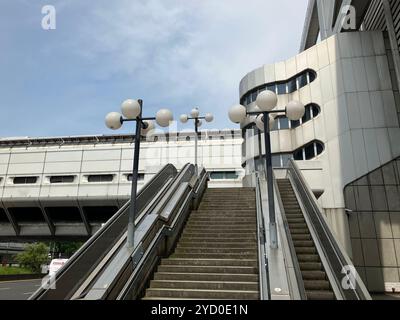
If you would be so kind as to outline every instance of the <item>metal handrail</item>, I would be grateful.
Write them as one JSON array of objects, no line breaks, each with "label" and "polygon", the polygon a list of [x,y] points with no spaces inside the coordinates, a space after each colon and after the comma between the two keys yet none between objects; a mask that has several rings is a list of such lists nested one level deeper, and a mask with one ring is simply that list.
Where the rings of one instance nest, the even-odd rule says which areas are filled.
[{"label": "metal handrail", "polygon": [[[121,236],[126,230],[130,201],[127,201],[110,220],[101,228],[78,250],[56,274],[55,279],[52,279],[57,289],[53,290],[41,287],[29,298],[30,300],[41,299],[68,299],[95,267],[105,256],[110,248],[112,248]],[[177,176],[177,170],[173,165],[169,164],[164,167],[139,191],[137,201],[140,209],[146,208],[147,204],[152,201],[154,196],[165,184],[166,179]]]},{"label": "metal handrail", "polygon": [[326,222],[324,217],[311,190],[305,180],[300,170],[294,160],[292,158],[289,162],[288,171],[293,179],[294,185],[296,188],[305,208],[305,213],[308,217],[311,223],[310,227],[315,231],[316,239],[321,245],[325,259],[328,265],[324,265],[325,269],[329,269],[334,277],[336,285],[340,292],[340,298],[348,300],[370,300],[371,298],[368,291],[360,277],[356,273],[355,278],[355,288],[351,287],[344,289],[342,285],[342,280],[346,277],[345,270],[350,266],[354,267],[350,259],[337,242],[328,225]]},{"label": "metal handrail", "polygon": [[305,292],[304,282],[297,256],[295,248],[290,230],[285,211],[283,203],[277,181],[274,174],[273,180],[274,178],[274,186],[275,190],[279,190],[276,194],[277,199],[280,210],[281,216],[289,250],[290,255],[292,258],[292,262],[295,273],[298,292],[301,300],[307,300],[306,291]]},{"label": "metal handrail", "polygon": [[266,249],[266,244],[265,221],[263,211],[261,189],[259,173],[255,172],[254,174],[255,178],[256,190],[256,194],[257,232],[258,255],[259,269],[259,276],[260,300],[270,300],[270,290],[268,278],[268,257]]}]

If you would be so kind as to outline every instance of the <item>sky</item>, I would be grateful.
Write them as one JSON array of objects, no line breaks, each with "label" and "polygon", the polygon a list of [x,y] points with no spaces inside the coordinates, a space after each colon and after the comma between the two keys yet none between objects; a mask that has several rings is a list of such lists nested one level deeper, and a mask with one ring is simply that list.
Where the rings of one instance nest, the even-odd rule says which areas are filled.
[{"label": "sky", "polygon": [[[121,102],[127,98],[144,99],[143,115],[151,117],[161,108],[170,108],[177,120],[182,113],[188,113],[195,106],[200,108],[201,113],[213,112],[215,121],[202,128],[207,129],[222,129],[239,127],[230,122],[227,115],[229,107],[239,102],[239,82],[250,71],[263,65],[285,60],[298,53],[308,0],[95,0],[0,0],[0,137],[28,136],[32,137],[130,133],[134,127],[126,125],[117,132],[107,129],[104,124],[104,116],[110,111],[120,111]],[[42,29],[42,8],[46,5],[53,5],[56,11],[56,30],[46,30]],[[178,125],[178,130],[191,128],[187,125]]]}]

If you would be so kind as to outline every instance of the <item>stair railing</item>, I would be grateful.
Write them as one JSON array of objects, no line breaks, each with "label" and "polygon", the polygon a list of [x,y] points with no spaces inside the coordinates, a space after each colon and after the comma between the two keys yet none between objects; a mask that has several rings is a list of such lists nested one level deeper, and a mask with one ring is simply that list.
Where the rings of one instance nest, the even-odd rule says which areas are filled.
[{"label": "stair railing", "polygon": [[295,161],[291,159],[288,164],[288,172],[291,178],[293,185],[301,199],[304,209],[310,223],[309,228],[313,228],[316,239],[313,241],[318,241],[319,246],[323,251],[318,253],[324,256],[324,261],[326,261],[325,270],[333,276],[335,283],[331,284],[334,288],[339,290],[334,290],[337,299],[354,300],[370,300],[371,298],[369,293],[360,277],[357,273],[350,259],[338,243],[327,224],[315,197],[310,187],[309,187]]}]

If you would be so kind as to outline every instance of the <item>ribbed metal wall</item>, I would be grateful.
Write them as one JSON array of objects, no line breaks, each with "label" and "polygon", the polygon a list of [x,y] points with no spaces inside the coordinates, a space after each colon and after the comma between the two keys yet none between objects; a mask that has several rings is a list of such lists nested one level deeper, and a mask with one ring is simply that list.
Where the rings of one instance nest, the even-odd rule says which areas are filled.
[{"label": "ribbed metal wall", "polygon": [[[373,0],[371,3],[364,20],[364,26],[365,30],[380,30],[384,31],[387,29],[386,22],[383,5],[381,0]],[[399,46],[400,47],[400,0],[390,0],[396,35]]]}]

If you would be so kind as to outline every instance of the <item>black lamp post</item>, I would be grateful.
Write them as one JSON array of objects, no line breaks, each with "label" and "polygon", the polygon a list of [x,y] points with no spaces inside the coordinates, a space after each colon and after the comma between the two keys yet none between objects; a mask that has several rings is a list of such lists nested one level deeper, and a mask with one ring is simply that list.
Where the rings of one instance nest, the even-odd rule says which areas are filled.
[{"label": "black lamp post", "polygon": [[148,117],[146,118],[142,117],[143,100],[136,100],[128,99],[123,102],[121,106],[122,114],[116,112],[112,112],[107,115],[105,121],[108,128],[115,130],[121,128],[124,122],[136,122],[135,138],[133,164],[131,190],[131,198],[128,223],[127,246],[134,249],[135,220],[138,212],[137,201],[137,186],[139,170],[140,144],[141,136],[146,134],[155,128],[153,120],[156,120],[157,124],[163,127],[167,127],[173,119],[173,115],[171,111],[167,109],[162,109],[157,112],[156,117]]},{"label": "black lamp post", "polygon": [[270,115],[276,113],[285,113],[289,119],[295,121],[301,119],[305,112],[304,105],[297,101],[290,102],[285,109],[274,110],[277,105],[278,99],[276,94],[271,91],[263,91],[258,96],[256,102],[259,111],[247,112],[246,106],[238,105],[232,107],[229,112],[229,117],[233,123],[240,123],[244,121],[247,116],[257,116],[255,123],[259,129],[264,131],[264,138],[266,157],[266,173],[268,194],[270,235],[270,244],[271,248],[277,248],[278,246],[277,228],[276,224],[273,182],[272,155],[271,148],[270,128],[273,121]]},{"label": "black lamp post", "polygon": [[201,120],[206,120],[206,122],[212,122],[214,118],[214,117],[211,113],[207,113],[204,117],[200,116],[199,109],[195,108],[191,110],[190,116],[184,114],[180,116],[180,121],[183,123],[187,123],[189,119],[190,120],[194,120],[195,128],[195,172],[197,176],[198,174],[198,129],[201,125],[202,124]]}]

